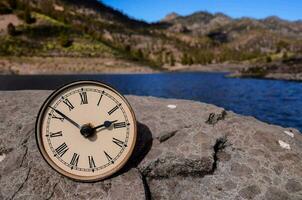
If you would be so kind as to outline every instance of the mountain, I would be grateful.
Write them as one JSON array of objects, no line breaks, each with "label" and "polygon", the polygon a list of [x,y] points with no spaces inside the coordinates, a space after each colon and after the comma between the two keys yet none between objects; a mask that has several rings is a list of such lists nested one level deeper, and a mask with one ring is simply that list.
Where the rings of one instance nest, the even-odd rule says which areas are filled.
[{"label": "mountain", "polygon": [[160,21],[163,22],[170,22],[174,20],[179,17],[181,16],[177,14],[178,13],[173,12],[167,15],[166,16],[165,18]]},{"label": "mountain", "polygon": [[281,59],[285,52],[288,56],[302,54],[302,21],[293,22],[280,19],[276,17],[270,17],[260,20],[249,18],[243,18],[235,19],[220,13],[197,12],[187,16],[181,16],[175,13],[171,13],[158,23],[149,23],[131,18],[121,12],[95,0],[1,0],[0,5],[0,12],[4,16],[11,15],[18,16],[19,21],[13,34],[10,30],[0,32],[0,56],[49,56],[72,57],[91,57],[119,59],[143,63],[147,65],[160,67],[164,65],[173,66],[178,63],[185,65],[219,63],[251,63],[266,62],[270,60]]}]

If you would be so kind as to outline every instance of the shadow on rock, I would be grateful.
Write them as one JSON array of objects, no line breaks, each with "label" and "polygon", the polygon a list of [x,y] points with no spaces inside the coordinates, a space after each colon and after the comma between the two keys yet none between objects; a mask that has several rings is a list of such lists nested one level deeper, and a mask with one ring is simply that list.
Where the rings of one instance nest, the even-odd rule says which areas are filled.
[{"label": "shadow on rock", "polygon": [[125,166],[115,175],[113,176],[117,176],[124,173],[128,171],[132,168],[138,166],[138,165],[144,158],[150,150],[151,149],[153,140],[151,131],[150,130],[146,125],[139,122],[137,122],[137,139],[135,147],[131,156]]}]

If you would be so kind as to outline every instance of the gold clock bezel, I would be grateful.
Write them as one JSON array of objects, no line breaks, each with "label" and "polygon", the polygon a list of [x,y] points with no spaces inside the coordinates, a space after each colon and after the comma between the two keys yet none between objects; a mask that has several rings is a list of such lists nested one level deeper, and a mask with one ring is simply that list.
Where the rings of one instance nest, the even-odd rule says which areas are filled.
[{"label": "gold clock bezel", "polygon": [[[66,177],[76,181],[85,182],[94,182],[102,180],[112,175],[121,169],[127,162],[131,156],[133,152],[134,148],[136,144],[137,134],[137,123],[135,115],[133,110],[130,104],[126,98],[119,92],[113,87],[99,81],[83,80],[85,81],[77,81],[69,83],[60,87],[49,95],[42,105],[40,109],[36,120],[35,129],[35,133],[37,145],[40,152],[45,161],[57,172]],[[53,100],[56,97],[67,89],[79,85],[83,84],[88,85],[90,84],[96,86],[100,86],[109,90],[113,92],[119,96],[125,103],[128,107],[130,111],[132,117],[134,121],[134,132],[133,141],[131,141],[131,145],[127,154],[123,160],[116,167],[109,171],[103,174],[89,177],[85,176],[81,176],[75,175],[64,170],[55,164],[53,160],[51,159],[49,154],[46,151],[42,141],[42,128],[41,124],[46,111],[47,107]]]}]

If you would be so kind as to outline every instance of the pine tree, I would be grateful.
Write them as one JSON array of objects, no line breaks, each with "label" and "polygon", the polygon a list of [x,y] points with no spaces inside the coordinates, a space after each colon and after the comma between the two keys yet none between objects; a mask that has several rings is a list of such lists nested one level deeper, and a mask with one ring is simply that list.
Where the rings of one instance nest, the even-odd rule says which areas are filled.
[{"label": "pine tree", "polygon": [[272,60],[271,56],[267,56],[266,59],[267,64],[268,63],[272,62]]},{"label": "pine tree", "polygon": [[188,55],[188,63],[186,64],[191,65],[194,63],[194,62],[192,58],[193,57],[189,57]]},{"label": "pine tree", "polygon": [[17,32],[15,26],[11,23],[10,22],[7,26],[7,31],[9,35],[14,36],[18,33]]},{"label": "pine tree", "polygon": [[17,7],[17,0],[9,0],[7,1],[11,9],[16,9]]},{"label": "pine tree", "polygon": [[139,50],[136,50],[134,55],[135,55],[136,58],[140,60],[144,58],[144,55],[141,49],[137,49]]},{"label": "pine tree", "polygon": [[60,45],[65,48],[72,46],[73,42],[74,41],[68,38],[70,37],[66,36],[68,35],[62,34],[59,39]]},{"label": "pine tree", "polygon": [[171,54],[170,59],[170,64],[171,66],[175,66],[175,59],[173,54]]},{"label": "pine tree", "polygon": [[187,65],[188,63],[188,55],[185,53],[184,52],[182,59],[181,58],[181,62],[183,65]]},{"label": "pine tree", "polygon": [[27,7],[24,12],[24,21],[28,24],[30,24],[35,23],[36,19],[32,17],[30,9]]}]

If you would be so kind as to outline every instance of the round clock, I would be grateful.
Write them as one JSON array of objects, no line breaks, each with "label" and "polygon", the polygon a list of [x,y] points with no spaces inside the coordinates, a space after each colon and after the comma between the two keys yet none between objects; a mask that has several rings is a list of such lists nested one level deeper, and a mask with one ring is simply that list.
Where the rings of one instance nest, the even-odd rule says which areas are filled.
[{"label": "round clock", "polygon": [[130,105],[127,101],[118,91],[107,85],[96,81],[79,81],[71,83],[60,88],[54,92],[46,99],[39,112],[36,123],[36,137],[38,146],[41,153],[44,158],[51,167],[60,173],[72,179],[87,182],[95,181],[103,179],[111,175],[116,172],[124,166],[131,154],[134,148],[136,140],[136,121],[134,113]]}]

